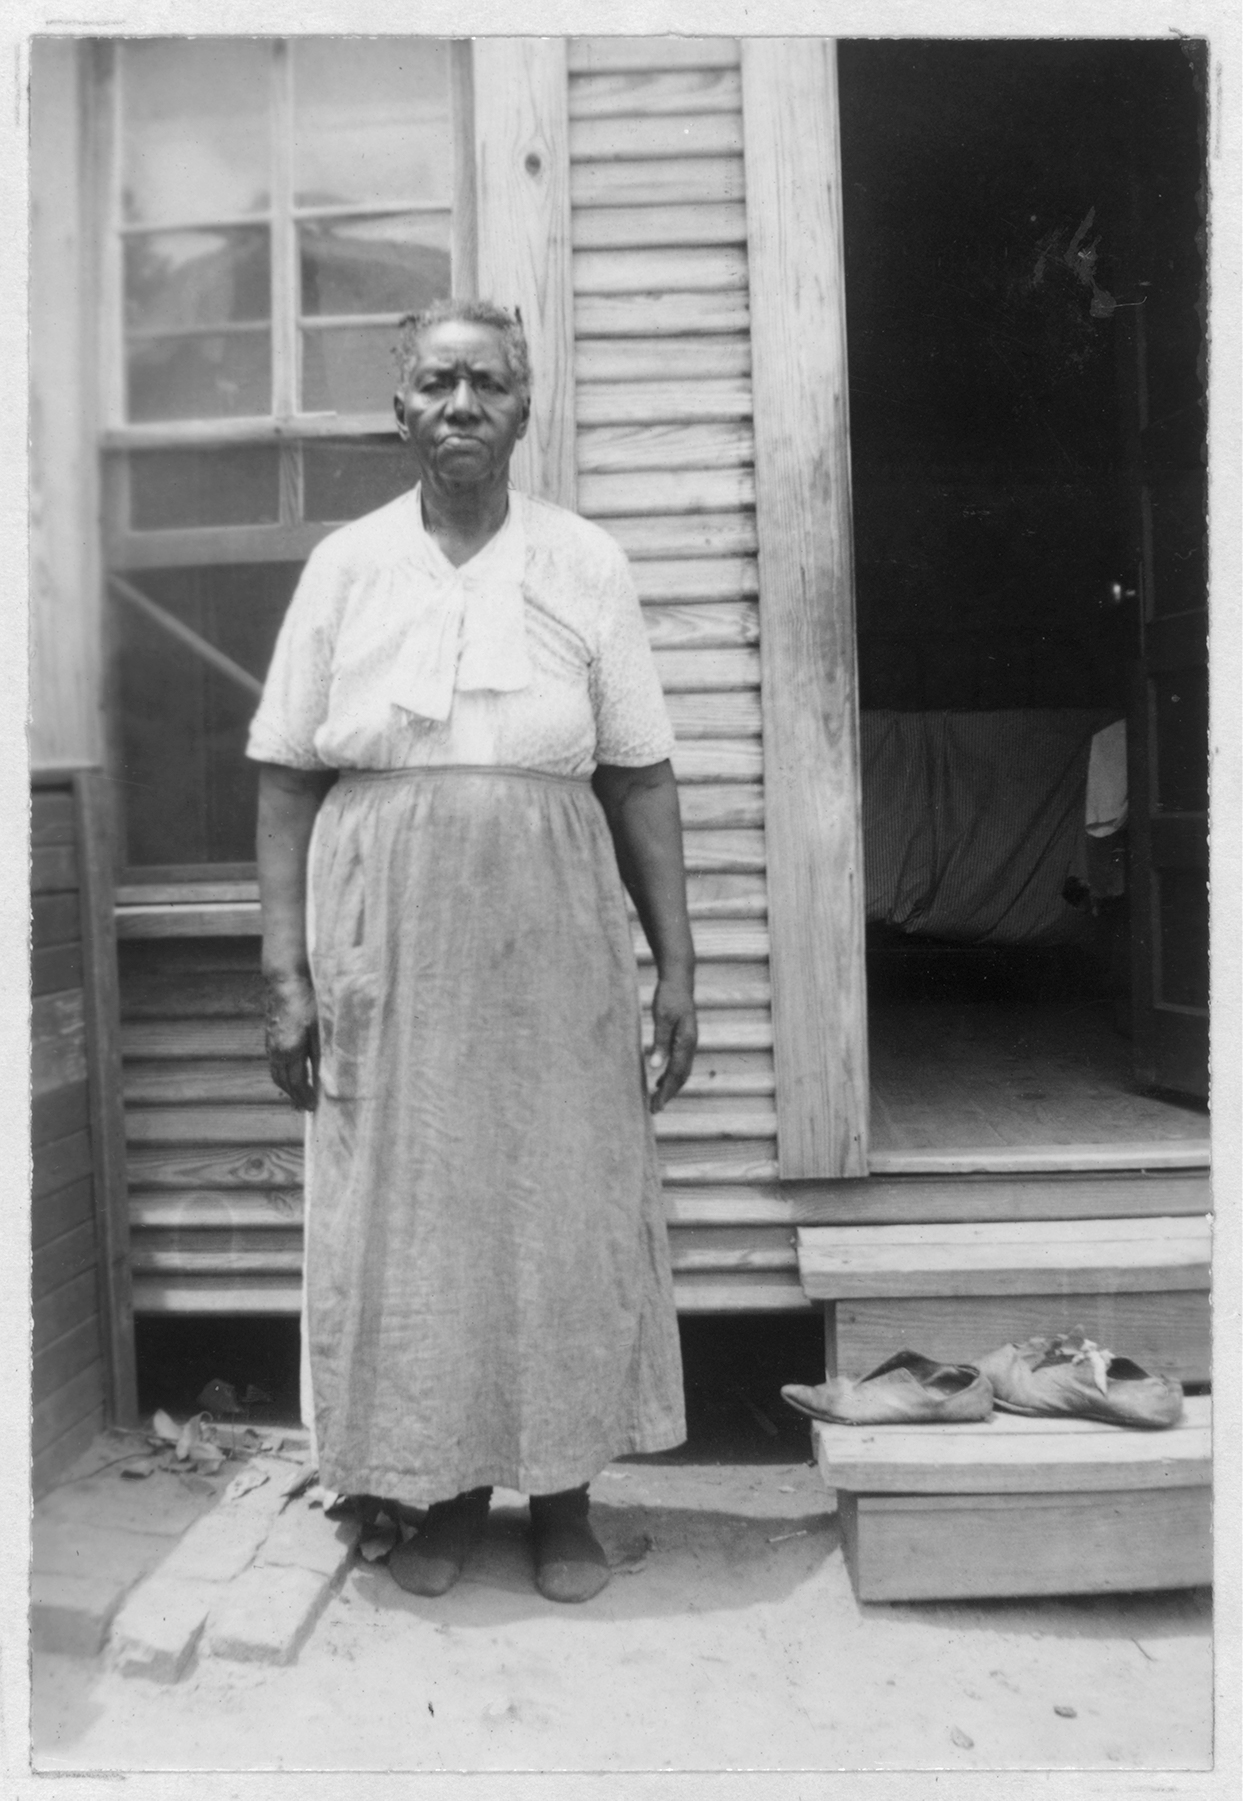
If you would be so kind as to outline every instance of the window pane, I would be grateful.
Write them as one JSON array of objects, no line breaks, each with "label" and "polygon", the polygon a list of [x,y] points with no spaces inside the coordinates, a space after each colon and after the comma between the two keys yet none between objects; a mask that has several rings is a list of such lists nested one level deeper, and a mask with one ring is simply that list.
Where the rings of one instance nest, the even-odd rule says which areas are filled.
[{"label": "window pane", "polygon": [[[206,663],[135,610],[118,602],[116,608],[123,792],[126,800],[126,860],[133,865],[251,861],[254,857],[256,777],[244,754],[246,732],[257,703],[254,696]],[[147,595],[258,678],[266,673],[279,626],[300,570],[295,564],[143,572],[132,579]]]},{"label": "window pane", "polygon": [[137,531],[223,525],[276,523],[279,518],[279,452],[274,445],[236,447],[220,451],[184,450],[132,453],[130,459],[130,526]]},{"label": "window pane", "polygon": [[452,196],[453,158],[449,79],[449,45],[443,40],[399,38],[379,39],[302,38],[293,40],[295,201],[300,206],[319,206],[408,199],[449,206]]},{"label": "window pane", "polygon": [[130,342],[126,355],[127,415],[134,422],[269,414],[271,410],[271,337],[266,328],[221,334],[208,334],[191,337],[158,337]]},{"label": "window pane", "polygon": [[121,54],[123,219],[129,223],[222,218],[264,210],[270,201],[268,106],[272,47],[263,41],[240,39],[156,39],[125,42]]},{"label": "window pane", "polygon": [[127,239],[124,251],[126,329],[179,331],[234,322],[267,320],[271,314],[270,237],[265,227],[227,230],[145,234]]},{"label": "window pane", "polygon": [[400,313],[416,309],[451,292],[448,212],[313,222],[300,227],[301,302],[304,315],[323,315]]},{"label": "window pane", "polygon": [[349,521],[383,505],[412,488],[418,476],[407,447],[398,440],[370,441],[363,440],[344,444],[309,444],[304,447],[304,514],[309,521],[337,523]]},{"label": "window pane", "polygon": [[315,330],[302,332],[302,405],[305,411],[390,412],[398,374],[395,353],[396,328],[390,324]]}]

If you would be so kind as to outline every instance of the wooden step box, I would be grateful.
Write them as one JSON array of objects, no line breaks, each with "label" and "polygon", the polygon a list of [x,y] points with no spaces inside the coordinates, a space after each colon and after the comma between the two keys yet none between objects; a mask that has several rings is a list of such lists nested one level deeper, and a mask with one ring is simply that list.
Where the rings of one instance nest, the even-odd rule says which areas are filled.
[{"label": "wooden step box", "polygon": [[803,1228],[797,1234],[800,1277],[806,1295],[825,1306],[826,1363],[829,1374],[863,1375],[905,1347],[946,1362],[969,1362],[1004,1343],[1082,1326],[1090,1338],[1117,1354],[1193,1385],[1210,1381],[1210,1219],[1203,1215],[1170,1217]]},{"label": "wooden step box", "polygon": [[854,1427],[816,1423],[812,1429],[819,1466],[827,1486],[836,1490],[845,1557],[859,1601],[894,1602],[1146,1591],[1208,1584],[1211,1580],[1211,1401],[1189,1396],[1183,1422],[1167,1431],[1142,1431],[1085,1421],[1026,1418],[997,1412],[987,1421],[967,1425]]}]

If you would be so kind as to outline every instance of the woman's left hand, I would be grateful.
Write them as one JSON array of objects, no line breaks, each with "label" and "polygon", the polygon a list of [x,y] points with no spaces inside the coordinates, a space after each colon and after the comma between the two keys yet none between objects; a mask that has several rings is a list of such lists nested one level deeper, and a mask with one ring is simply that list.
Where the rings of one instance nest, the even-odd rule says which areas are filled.
[{"label": "woman's left hand", "polygon": [[654,1046],[648,1064],[657,1083],[649,1099],[650,1112],[657,1113],[680,1091],[690,1074],[697,1043],[697,1019],[693,993],[688,983],[663,978],[657,984],[653,1000]]}]

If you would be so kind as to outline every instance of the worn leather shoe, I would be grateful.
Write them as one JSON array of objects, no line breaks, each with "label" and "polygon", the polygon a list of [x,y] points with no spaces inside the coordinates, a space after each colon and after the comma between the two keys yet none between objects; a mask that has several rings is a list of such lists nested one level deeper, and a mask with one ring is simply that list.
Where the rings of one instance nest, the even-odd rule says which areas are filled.
[{"label": "worn leather shoe", "polygon": [[433,1504],[414,1537],[391,1551],[387,1565],[398,1585],[409,1592],[427,1597],[441,1596],[458,1581],[468,1556],[484,1534],[492,1490],[484,1486],[461,1494],[448,1501]]},{"label": "worn leather shoe", "polygon": [[1175,1425],[1183,1414],[1183,1391],[1177,1380],[1149,1373],[1134,1362],[1097,1346],[1079,1329],[1072,1333],[1030,1338],[1021,1345],[1007,1344],[981,1358],[979,1367],[993,1386],[998,1409],[1014,1413],[1088,1418],[1131,1427],[1158,1429]]},{"label": "worn leather shoe", "polygon": [[946,1423],[983,1420],[991,1414],[993,1397],[989,1383],[975,1366],[942,1364],[909,1350],[903,1350],[861,1379],[830,1377],[818,1386],[785,1385],[780,1392],[789,1405],[809,1417],[830,1422],[856,1424]]}]

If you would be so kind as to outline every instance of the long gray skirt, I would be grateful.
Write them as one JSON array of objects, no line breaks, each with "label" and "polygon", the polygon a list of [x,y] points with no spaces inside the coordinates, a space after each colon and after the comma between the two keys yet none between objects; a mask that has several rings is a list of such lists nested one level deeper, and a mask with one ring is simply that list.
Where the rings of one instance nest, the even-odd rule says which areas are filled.
[{"label": "long gray skirt", "polygon": [[322,805],[311,848],[312,969],[321,1023],[320,1100],[309,1131],[306,1317],[321,1481],[329,1487],[423,1505],[485,1483],[541,1494],[580,1485],[618,1454],[669,1449],[685,1438],[681,1369],[658,1166],[641,1065],[640,1023],[631,936],[609,830],[589,784],[518,770],[454,768],[343,775]]}]

